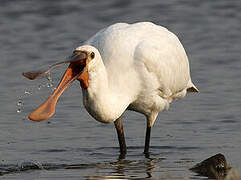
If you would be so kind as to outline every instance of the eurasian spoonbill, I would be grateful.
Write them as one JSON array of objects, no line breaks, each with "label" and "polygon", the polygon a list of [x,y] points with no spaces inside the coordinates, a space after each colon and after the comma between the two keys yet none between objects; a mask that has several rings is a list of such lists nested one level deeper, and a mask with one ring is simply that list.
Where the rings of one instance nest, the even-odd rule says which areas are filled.
[{"label": "eurasian spoonbill", "polygon": [[127,109],[141,113],[146,116],[146,123],[147,121],[144,153],[148,153],[149,149],[151,129],[156,119],[159,112],[168,108],[170,103],[175,99],[183,98],[187,92],[198,92],[198,90],[192,82],[191,79],[188,59],[184,49],[177,36],[165,28],[161,26],[148,22],[134,23],[136,24],[118,23],[110,26],[101,30],[74,50],[73,54],[66,61],[55,64],[51,66],[45,71],[35,71],[23,73],[24,76],[33,79],[46,73],[56,66],[67,63],[70,63],[57,88],[48,99],[29,115],[29,119],[36,121],[41,121],[50,118],[54,113],[57,100],[66,88],[76,79],[80,81],[83,97],[83,104],[90,115],[100,122],[105,123],[114,123],[117,132],[121,154],[126,154],[126,147],[122,122],[122,115]]}]

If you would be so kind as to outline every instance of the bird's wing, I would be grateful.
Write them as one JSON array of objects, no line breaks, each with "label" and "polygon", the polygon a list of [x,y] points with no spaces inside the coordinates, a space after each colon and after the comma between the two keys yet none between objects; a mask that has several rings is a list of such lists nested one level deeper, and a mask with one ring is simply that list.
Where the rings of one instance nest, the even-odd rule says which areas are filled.
[{"label": "bird's wing", "polygon": [[151,40],[145,40],[139,43],[136,49],[134,54],[135,58],[138,62],[143,64],[142,72],[140,73],[145,73],[145,77],[146,77],[145,81],[153,81],[152,86],[161,90],[165,94],[163,95],[168,97],[183,90],[188,88],[188,84],[190,80],[189,65],[187,57],[185,52],[182,46],[179,41],[173,41],[167,38],[161,41],[158,37]]}]

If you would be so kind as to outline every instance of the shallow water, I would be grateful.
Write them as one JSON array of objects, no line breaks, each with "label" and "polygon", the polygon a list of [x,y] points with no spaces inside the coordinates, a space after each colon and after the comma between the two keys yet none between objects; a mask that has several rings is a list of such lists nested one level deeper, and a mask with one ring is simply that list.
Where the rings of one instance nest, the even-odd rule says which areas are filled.
[{"label": "shallow water", "polygon": [[[241,71],[240,55],[241,49],[240,23],[241,15],[241,2],[236,0],[202,1],[146,1],[142,0],[122,1],[73,1],[55,0],[38,2],[27,0],[2,0],[0,8],[0,52],[1,56],[0,87],[0,173],[3,179],[125,179],[139,179],[143,178],[156,179],[200,179],[205,178],[196,175],[188,170],[191,166],[210,156],[220,152],[224,154],[232,167],[241,170],[240,151],[241,146],[240,95],[241,85],[240,81]],[[54,87],[48,87],[50,82],[44,78],[34,81],[29,81],[21,76],[21,72],[32,69],[50,62],[62,60],[71,54],[73,49],[100,29],[115,22],[135,22],[137,21],[151,21],[165,26],[177,34],[183,43],[190,60],[192,79],[200,90],[200,94],[191,94],[181,100],[173,102],[169,110],[160,114],[152,130],[150,159],[143,155],[145,120],[142,115],[131,112],[124,113],[124,122],[128,153],[125,160],[119,161],[118,143],[113,124],[101,124],[92,119],[83,107],[79,85],[76,81],[62,96],[57,106],[56,113],[50,120],[39,123],[30,122],[26,116],[49,95],[60,79],[65,67],[59,69],[51,73]]]}]

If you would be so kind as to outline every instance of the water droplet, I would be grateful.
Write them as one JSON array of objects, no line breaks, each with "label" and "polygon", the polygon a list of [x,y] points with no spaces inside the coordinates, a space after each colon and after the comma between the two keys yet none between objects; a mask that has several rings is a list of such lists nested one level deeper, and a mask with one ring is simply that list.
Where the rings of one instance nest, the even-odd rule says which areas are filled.
[{"label": "water droplet", "polygon": [[47,80],[51,82],[52,80],[51,75],[50,77],[50,73],[49,72],[46,76]]},{"label": "water droplet", "polygon": [[40,90],[42,86],[40,84],[38,87],[38,90]]},{"label": "water droplet", "polygon": [[19,99],[17,103],[17,106],[22,106],[23,104],[23,103],[22,99]]},{"label": "water droplet", "polygon": [[46,76],[47,80],[51,83],[54,81],[52,79],[51,76],[49,72]]},{"label": "water droplet", "polygon": [[52,83],[48,83],[47,86],[48,87],[53,87],[53,84]]},{"label": "water droplet", "polygon": [[31,95],[31,92],[30,92],[26,90],[24,93],[25,94]]},{"label": "water droplet", "polygon": [[21,109],[19,107],[17,110],[17,113],[21,113]]}]

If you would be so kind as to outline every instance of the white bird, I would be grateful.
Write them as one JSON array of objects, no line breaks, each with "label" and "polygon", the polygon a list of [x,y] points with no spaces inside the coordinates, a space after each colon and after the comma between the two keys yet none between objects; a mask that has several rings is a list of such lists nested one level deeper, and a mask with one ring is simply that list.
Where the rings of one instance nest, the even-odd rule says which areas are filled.
[{"label": "white bird", "polygon": [[175,99],[183,98],[187,92],[198,92],[198,90],[191,81],[188,58],[182,45],[176,35],[163,27],[149,22],[141,22],[136,24],[118,23],[101,30],[85,42],[79,47],[75,49],[72,56],[66,61],[54,65],[46,71],[42,72],[34,72],[22,73],[28,78],[33,79],[45,73],[57,65],[65,63],[70,63],[57,88],[48,99],[29,115],[29,118],[34,121],[39,121],[44,120],[54,115],[56,102],[65,89],[76,79],[80,81],[83,97],[83,103],[90,115],[100,122],[105,123],[114,123],[117,131],[121,154],[126,154],[126,147],[122,122],[122,114],[127,110],[135,111],[145,115],[147,121],[145,145],[144,151],[147,155],[149,148],[151,129],[157,117],[158,113],[168,108],[170,103]]}]

